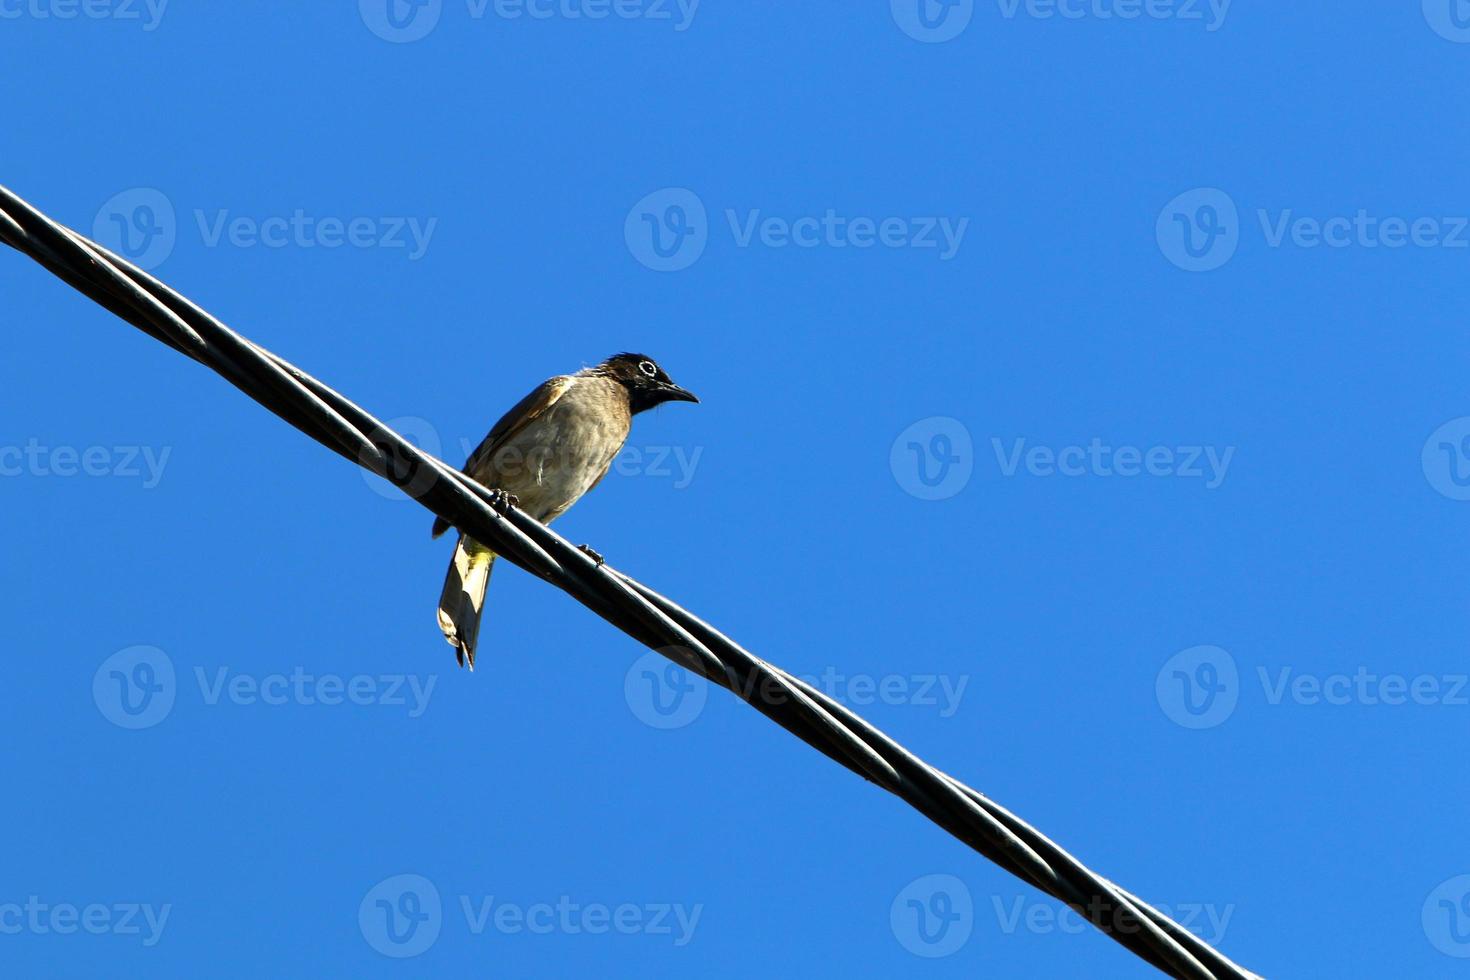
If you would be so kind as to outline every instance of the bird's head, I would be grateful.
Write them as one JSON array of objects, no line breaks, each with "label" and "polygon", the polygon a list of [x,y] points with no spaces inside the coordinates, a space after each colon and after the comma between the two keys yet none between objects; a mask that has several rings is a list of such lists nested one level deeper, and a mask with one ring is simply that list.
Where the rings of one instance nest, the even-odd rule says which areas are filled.
[{"label": "bird's head", "polygon": [[618,353],[601,363],[593,371],[616,381],[628,390],[631,413],[636,414],[669,401],[684,401],[697,403],[699,399],[691,392],[677,385],[655,361],[646,355],[634,353]]}]

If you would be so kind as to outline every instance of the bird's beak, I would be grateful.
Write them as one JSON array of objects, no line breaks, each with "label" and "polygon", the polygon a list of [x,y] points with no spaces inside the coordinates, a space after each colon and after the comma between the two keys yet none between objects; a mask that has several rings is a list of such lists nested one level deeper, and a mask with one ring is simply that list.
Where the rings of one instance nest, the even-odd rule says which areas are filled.
[{"label": "bird's beak", "polygon": [[675,384],[670,383],[662,386],[663,392],[667,400],[684,401],[695,403],[699,403],[699,398],[691,392]]}]

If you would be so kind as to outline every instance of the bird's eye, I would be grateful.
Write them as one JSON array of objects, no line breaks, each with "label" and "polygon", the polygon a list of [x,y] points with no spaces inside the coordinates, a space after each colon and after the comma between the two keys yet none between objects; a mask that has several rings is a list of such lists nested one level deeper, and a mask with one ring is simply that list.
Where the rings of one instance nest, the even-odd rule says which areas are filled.
[{"label": "bird's eye", "polygon": [[652,361],[643,360],[638,366],[640,371],[649,378],[656,378],[658,371],[656,366]]}]

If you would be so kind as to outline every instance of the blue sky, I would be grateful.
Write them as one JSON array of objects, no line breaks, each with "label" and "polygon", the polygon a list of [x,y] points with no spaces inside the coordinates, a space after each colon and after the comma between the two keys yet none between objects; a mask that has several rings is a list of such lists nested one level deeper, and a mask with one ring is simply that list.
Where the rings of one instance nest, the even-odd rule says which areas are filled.
[{"label": "blue sky", "polygon": [[[647,351],[704,401],[642,415],[612,476],[556,527],[850,705],[923,756],[1028,818],[1103,874],[1169,910],[1245,965],[1269,976],[1462,975],[1470,952],[1470,791],[1463,775],[1470,416],[1461,307],[1470,249],[1463,94],[1470,71],[1470,11],[1442,0],[1397,5],[1096,0],[796,4],[567,0],[268,5],[0,0],[0,63],[10,84],[0,180],[59,220],[126,252],[257,342],[304,366],[457,465],[500,413],[540,380],[626,349]],[[8,250],[0,258],[0,499],[5,657],[0,967],[7,976],[690,976],[1148,976],[1124,950],[720,690],[682,676],[555,590],[507,565],[494,577],[476,674],[459,672],[432,616],[450,546],[428,539],[429,515]]]}]

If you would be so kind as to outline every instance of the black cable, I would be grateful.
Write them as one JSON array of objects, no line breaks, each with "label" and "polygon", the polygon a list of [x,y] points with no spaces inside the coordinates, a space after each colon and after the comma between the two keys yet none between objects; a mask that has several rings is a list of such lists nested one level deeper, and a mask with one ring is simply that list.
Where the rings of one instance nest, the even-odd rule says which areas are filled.
[{"label": "black cable", "polygon": [[212,369],[263,406],[330,449],[397,485],[432,511],[488,545],[507,560],[558,587],[639,642],[732,692],[827,756],[897,796],[1002,868],[1067,904],[1110,937],[1168,975],[1193,980],[1256,977],[1147,904],[1093,872],[1029,824],[971,788],[927,764],[829,696],[759,658],[667,598],[594,559],[518,509],[504,506],[484,487],[416,447],[335,390],[236,333],[160,281],[92,241],[56,223],[0,185],[0,241],[29,256],[77,290],[161,342]]}]

